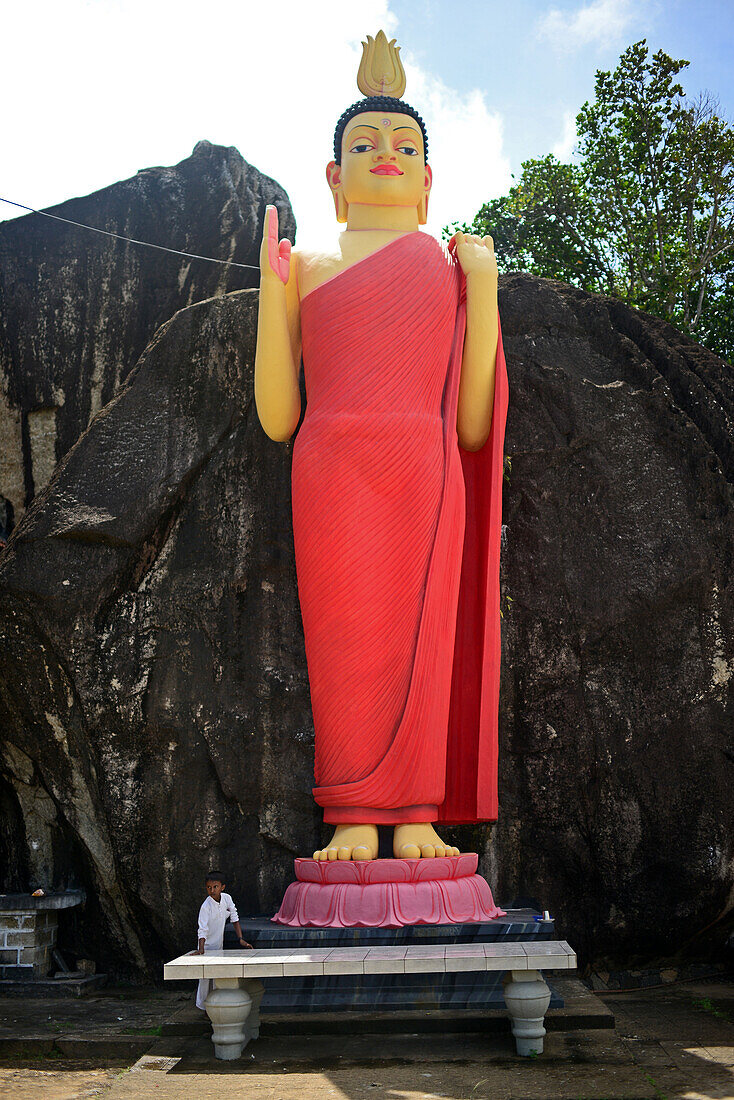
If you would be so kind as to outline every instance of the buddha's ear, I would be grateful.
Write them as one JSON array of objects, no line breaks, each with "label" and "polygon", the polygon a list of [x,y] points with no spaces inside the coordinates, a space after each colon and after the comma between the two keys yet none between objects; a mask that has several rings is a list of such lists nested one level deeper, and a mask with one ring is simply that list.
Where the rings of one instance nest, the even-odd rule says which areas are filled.
[{"label": "buddha's ear", "polygon": [[348,204],[344,196],[341,181],[341,166],[334,161],[330,161],[326,169],[327,180],[332,193],[335,205],[336,216],[338,223],[346,223],[348,214]]},{"label": "buddha's ear", "polygon": [[417,207],[419,224],[424,225],[427,221],[427,217],[428,201],[432,184],[432,171],[429,165],[425,165],[424,193]]}]

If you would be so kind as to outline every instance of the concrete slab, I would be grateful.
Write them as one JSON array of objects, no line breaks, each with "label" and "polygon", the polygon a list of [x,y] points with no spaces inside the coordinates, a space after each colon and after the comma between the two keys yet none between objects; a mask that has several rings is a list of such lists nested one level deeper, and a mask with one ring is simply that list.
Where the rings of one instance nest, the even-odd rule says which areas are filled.
[{"label": "concrete slab", "polygon": [[13,912],[19,910],[28,911],[32,910],[43,911],[64,909],[77,906],[83,903],[86,898],[85,890],[71,890],[56,893],[52,893],[36,896],[26,893],[14,893],[0,894],[0,912]]}]

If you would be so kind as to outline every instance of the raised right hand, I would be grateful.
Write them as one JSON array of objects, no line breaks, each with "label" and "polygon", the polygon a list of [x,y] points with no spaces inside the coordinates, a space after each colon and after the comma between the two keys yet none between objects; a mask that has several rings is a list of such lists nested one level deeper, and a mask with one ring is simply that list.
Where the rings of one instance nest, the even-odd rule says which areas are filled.
[{"label": "raised right hand", "polygon": [[267,205],[266,209],[260,255],[261,276],[265,279],[272,279],[275,274],[285,285],[288,281],[290,272],[291,242],[286,238],[278,242],[278,214],[275,205]]}]

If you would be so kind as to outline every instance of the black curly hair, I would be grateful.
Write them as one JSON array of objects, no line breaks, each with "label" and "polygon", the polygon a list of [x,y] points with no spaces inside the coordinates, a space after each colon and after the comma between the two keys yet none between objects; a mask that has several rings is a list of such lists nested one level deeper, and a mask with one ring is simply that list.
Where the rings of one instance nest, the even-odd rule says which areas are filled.
[{"label": "black curly hair", "polygon": [[348,122],[357,115],[371,111],[380,111],[405,114],[413,118],[419,125],[422,133],[424,145],[424,162],[428,163],[428,145],[426,129],[422,118],[414,108],[402,100],[388,96],[369,96],[353,104],[344,111],[337,123],[334,135],[334,159],[337,165],[341,164],[341,149],[343,133]]}]

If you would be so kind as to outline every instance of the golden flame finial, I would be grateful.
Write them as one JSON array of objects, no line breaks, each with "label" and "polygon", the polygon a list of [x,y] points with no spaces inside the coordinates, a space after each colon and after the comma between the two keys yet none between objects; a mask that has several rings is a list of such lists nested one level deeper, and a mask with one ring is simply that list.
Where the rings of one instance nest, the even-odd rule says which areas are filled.
[{"label": "golden flame finial", "polygon": [[358,89],[366,96],[388,96],[400,99],[405,90],[406,84],[405,73],[399,55],[400,47],[395,46],[396,38],[388,41],[384,31],[380,30],[374,39],[369,34],[366,42],[362,42],[363,52],[357,78]]}]

